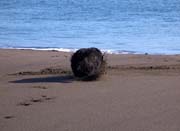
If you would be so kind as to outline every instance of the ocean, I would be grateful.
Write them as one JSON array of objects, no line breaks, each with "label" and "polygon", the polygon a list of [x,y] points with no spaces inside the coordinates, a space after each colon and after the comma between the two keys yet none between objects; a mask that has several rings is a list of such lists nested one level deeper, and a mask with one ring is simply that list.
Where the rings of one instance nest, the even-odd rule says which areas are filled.
[{"label": "ocean", "polygon": [[72,51],[80,48],[93,47],[97,47],[104,51],[111,53],[130,53],[141,54],[145,53],[154,54],[180,54],[180,0],[0,0],[0,48],[15,48],[47,50],[57,50]]}]

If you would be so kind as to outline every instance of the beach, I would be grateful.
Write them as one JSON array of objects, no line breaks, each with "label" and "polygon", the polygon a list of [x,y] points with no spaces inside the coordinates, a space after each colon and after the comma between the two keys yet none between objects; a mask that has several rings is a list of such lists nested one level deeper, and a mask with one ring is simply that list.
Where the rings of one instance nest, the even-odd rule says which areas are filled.
[{"label": "beach", "polygon": [[72,74],[70,66],[71,52],[59,52],[54,50],[50,51],[25,50],[11,49],[0,49],[0,130],[3,131],[85,131],[180,131],[180,125],[180,55],[164,55],[134,54],[105,54],[107,61],[107,72],[98,81],[78,81]]}]

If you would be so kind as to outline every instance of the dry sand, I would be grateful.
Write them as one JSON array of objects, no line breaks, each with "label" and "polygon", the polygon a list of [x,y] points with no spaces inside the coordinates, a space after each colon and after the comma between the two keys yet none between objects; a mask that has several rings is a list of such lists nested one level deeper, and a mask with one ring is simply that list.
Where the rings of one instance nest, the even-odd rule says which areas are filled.
[{"label": "dry sand", "polygon": [[13,50],[1,49],[0,52],[0,131],[180,131],[180,55],[174,55],[170,56],[166,55],[107,55],[108,68],[107,69],[107,74],[103,76],[100,80],[91,82],[84,82],[76,80],[72,75],[70,67],[70,61],[71,53],[67,53],[52,51]]}]

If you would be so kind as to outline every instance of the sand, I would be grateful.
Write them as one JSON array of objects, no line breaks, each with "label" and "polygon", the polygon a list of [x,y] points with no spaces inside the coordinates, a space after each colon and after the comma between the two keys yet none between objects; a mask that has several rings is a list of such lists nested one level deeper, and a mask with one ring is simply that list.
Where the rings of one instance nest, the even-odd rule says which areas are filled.
[{"label": "sand", "polygon": [[107,72],[102,78],[97,81],[89,82],[78,81],[73,76],[70,67],[70,58],[72,53],[59,52],[55,51],[36,51],[30,50],[0,49],[0,130],[3,131],[180,131],[180,55],[112,55],[106,54],[108,65]]}]

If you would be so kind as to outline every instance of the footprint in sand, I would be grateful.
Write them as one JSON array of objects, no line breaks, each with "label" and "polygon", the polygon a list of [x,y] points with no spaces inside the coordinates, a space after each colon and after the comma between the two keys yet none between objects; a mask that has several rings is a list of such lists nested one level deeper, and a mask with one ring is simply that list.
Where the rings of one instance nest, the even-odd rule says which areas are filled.
[{"label": "footprint in sand", "polygon": [[25,101],[23,102],[21,102],[17,105],[24,106],[28,106],[32,105],[32,103]]},{"label": "footprint in sand", "polygon": [[41,98],[32,98],[30,101],[30,102],[37,103],[43,102],[43,99]]},{"label": "footprint in sand", "polygon": [[41,97],[37,98],[32,98],[29,100],[23,101],[25,102],[21,102],[17,105],[22,106],[29,106],[34,104],[35,103],[39,103],[51,100],[55,99],[57,97],[49,97],[45,95],[41,95]]},{"label": "footprint in sand", "polygon": [[5,119],[10,119],[15,118],[15,116],[9,115],[8,115],[3,118]]}]

